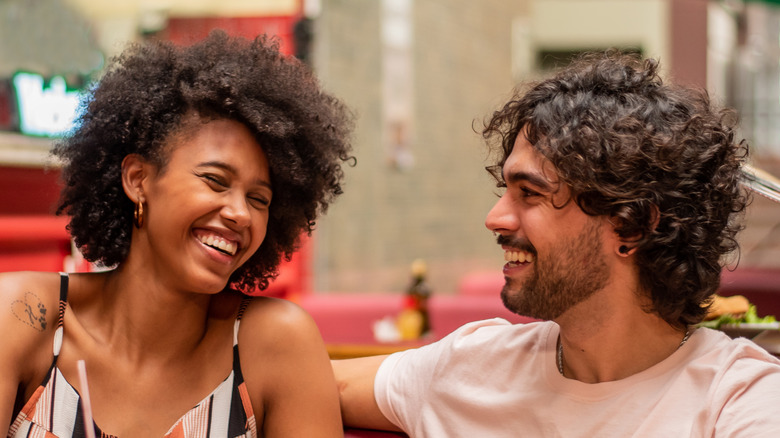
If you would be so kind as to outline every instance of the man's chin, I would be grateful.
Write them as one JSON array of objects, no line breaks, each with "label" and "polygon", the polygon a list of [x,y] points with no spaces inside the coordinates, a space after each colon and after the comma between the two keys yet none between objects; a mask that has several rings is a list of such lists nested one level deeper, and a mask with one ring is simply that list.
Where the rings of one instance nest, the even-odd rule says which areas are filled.
[{"label": "man's chin", "polygon": [[543,302],[530,302],[527,295],[529,292],[520,288],[514,289],[507,283],[501,292],[500,296],[505,307],[510,311],[521,316],[528,317],[539,320],[553,320],[560,316],[560,314],[553,314],[549,305]]}]

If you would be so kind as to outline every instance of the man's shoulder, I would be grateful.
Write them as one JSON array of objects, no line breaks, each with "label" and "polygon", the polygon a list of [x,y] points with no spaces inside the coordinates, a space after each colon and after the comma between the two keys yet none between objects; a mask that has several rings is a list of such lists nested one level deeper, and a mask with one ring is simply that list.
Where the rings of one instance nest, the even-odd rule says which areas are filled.
[{"label": "man's shoulder", "polygon": [[706,328],[698,328],[696,334],[702,338],[697,344],[697,359],[718,361],[728,364],[745,360],[754,360],[760,362],[765,362],[773,366],[780,366],[780,360],[758,345],[749,339],[740,337],[732,339],[720,331]]},{"label": "man's shoulder", "polygon": [[[745,338],[730,339],[721,332],[708,329],[698,329],[703,342],[699,343],[696,357],[687,364],[686,374],[693,376],[694,381],[701,385],[705,382],[710,382],[704,399],[708,412],[704,417],[707,421],[696,425],[703,430],[702,435],[713,436],[774,436],[780,424],[780,418],[776,413],[774,406],[780,397],[780,361],[758,345]],[[718,434],[713,434],[711,430],[717,430]]]},{"label": "man's shoulder", "polygon": [[558,332],[554,322],[534,322],[522,324],[513,324],[501,318],[495,318],[467,323],[435,343],[419,349],[415,354],[421,356],[430,355],[437,358],[437,362],[441,363],[451,361],[463,363],[484,360],[496,355],[508,357],[518,352],[530,353],[539,350],[549,343],[550,336]]},{"label": "man's shoulder", "polygon": [[390,355],[381,365],[378,376],[400,372],[406,375],[425,376],[443,374],[451,376],[461,371],[469,375],[475,369],[486,367],[516,366],[518,354],[525,358],[523,364],[530,364],[542,356],[541,353],[555,343],[554,339],[557,334],[557,325],[552,322],[534,322],[522,324],[513,324],[501,318],[494,318],[467,323],[443,338],[437,341],[419,348],[407,350]]},{"label": "man's shoulder", "polygon": [[467,338],[477,341],[483,339],[489,340],[502,337],[511,338],[526,337],[535,339],[548,333],[552,329],[555,324],[549,321],[543,321],[517,324],[513,324],[502,318],[489,319],[471,322],[464,325],[454,331],[444,339],[450,338],[461,339]]},{"label": "man's shoulder", "polygon": [[732,385],[742,386],[754,380],[770,376],[774,379],[780,379],[780,360],[755,343],[748,339],[742,338],[731,339],[720,331],[703,328],[696,331],[700,339],[695,345],[695,350],[686,365],[690,372],[710,374],[711,381],[716,385],[722,388],[726,388]]}]

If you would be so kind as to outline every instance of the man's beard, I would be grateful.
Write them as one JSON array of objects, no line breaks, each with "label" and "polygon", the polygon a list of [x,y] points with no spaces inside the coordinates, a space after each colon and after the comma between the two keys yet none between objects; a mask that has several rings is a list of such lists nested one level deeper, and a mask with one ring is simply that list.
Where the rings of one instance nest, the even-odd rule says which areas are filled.
[{"label": "man's beard", "polygon": [[609,266],[604,262],[598,222],[589,218],[581,234],[574,238],[560,242],[553,247],[541,258],[537,253],[531,275],[518,286],[513,279],[507,278],[501,296],[505,306],[514,313],[538,319],[547,320],[555,319],[572,307],[585,300],[604,287],[607,283],[611,274]]}]

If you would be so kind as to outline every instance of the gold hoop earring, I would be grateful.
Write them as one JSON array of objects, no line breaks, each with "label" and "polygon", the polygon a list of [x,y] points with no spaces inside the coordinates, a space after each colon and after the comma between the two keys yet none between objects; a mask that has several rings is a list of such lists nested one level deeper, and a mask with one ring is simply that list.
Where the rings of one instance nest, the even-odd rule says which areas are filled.
[{"label": "gold hoop earring", "polygon": [[134,226],[139,229],[143,226],[144,220],[144,214],[143,201],[139,200],[135,205],[134,215],[133,220]]}]

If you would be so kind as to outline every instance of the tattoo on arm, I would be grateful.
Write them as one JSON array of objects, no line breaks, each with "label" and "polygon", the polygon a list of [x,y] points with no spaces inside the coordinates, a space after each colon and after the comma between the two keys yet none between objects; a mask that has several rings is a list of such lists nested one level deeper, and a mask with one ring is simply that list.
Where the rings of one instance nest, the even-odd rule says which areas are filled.
[{"label": "tattoo on arm", "polygon": [[24,323],[39,331],[44,331],[47,325],[46,318],[47,309],[40,300],[37,295],[31,292],[26,292],[23,300],[15,300],[12,304],[12,312],[15,317]]}]

